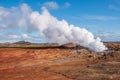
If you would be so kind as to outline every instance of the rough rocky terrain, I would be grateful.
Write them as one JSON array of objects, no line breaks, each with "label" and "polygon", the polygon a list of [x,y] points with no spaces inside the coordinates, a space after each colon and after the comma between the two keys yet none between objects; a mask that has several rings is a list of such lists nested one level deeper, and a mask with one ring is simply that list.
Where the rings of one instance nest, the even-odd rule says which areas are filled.
[{"label": "rough rocky terrain", "polygon": [[86,48],[79,46],[78,46],[71,44],[67,44],[63,46],[60,46],[50,47],[50,44],[49,47],[39,48],[40,47],[35,48],[29,47],[31,48],[6,48],[1,47],[0,50],[0,80],[120,80],[120,43],[110,42],[106,42],[108,43],[104,43],[108,48],[108,50],[103,52],[97,53],[91,51]]}]

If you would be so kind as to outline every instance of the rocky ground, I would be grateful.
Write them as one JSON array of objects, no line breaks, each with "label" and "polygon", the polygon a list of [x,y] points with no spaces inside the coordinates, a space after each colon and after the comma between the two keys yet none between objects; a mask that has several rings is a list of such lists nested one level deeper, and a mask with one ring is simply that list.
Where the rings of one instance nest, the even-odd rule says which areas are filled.
[{"label": "rocky ground", "polygon": [[36,48],[0,48],[0,80],[120,80],[120,43],[106,42],[108,43],[104,43],[108,48],[108,50],[103,52],[97,53],[91,51],[83,47],[74,45],[72,44],[67,44],[63,46],[56,47]]}]

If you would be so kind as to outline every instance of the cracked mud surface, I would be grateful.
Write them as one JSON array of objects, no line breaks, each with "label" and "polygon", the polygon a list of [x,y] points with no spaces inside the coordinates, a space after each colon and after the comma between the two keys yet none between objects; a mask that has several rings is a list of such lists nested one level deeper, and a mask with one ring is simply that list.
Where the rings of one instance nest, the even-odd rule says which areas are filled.
[{"label": "cracked mud surface", "polygon": [[55,48],[29,49],[11,48],[0,48],[0,80],[120,80],[120,43],[105,43],[105,44],[109,49],[109,50],[104,52],[98,53],[93,52],[88,50],[84,48],[83,47],[79,49],[65,48]]}]

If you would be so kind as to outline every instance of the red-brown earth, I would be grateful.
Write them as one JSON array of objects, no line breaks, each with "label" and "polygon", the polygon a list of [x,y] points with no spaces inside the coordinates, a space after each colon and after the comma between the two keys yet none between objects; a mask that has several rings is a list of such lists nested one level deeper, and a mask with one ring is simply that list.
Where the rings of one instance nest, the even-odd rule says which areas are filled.
[{"label": "red-brown earth", "polygon": [[51,48],[52,47],[42,48],[18,48],[0,48],[0,80],[120,80],[120,43],[116,43],[111,42],[107,43],[103,43],[110,49],[108,50],[103,52],[97,53],[91,51],[85,48],[78,46],[80,47],[75,47],[75,45],[70,44],[59,47],[55,47]]}]

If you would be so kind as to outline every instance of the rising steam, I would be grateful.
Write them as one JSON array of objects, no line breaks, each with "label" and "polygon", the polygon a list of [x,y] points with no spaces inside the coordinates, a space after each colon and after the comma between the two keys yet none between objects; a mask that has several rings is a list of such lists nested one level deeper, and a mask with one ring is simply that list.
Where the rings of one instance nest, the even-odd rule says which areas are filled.
[{"label": "rising steam", "polygon": [[[95,39],[92,33],[87,30],[83,28],[81,28],[77,26],[71,25],[73,24],[68,24],[68,22],[67,21],[63,19],[64,20],[59,20],[55,17],[51,15],[45,7],[42,8],[42,13],[40,13],[37,11],[32,11],[28,5],[24,4],[23,4],[20,9],[21,10],[15,9],[12,11],[16,12],[17,10],[22,12],[20,13],[15,13],[18,15],[12,15],[12,17],[9,14],[8,18],[10,18],[7,20],[12,20],[12,18],[13,16],[16,21],[17,23],[16,22],[15,26],[28,26],[27,30],[31,28],[31,26],[36,28],[39,29],[40,34],[47,42],[52,43],[57,43],[61,45],[61,44],[70,43],[75,43],[88,48],[91,50],[98,52],[99,52],[103,51],[107,49],[101,41],[100,38],[97,38]],[[18,17],[20,18],[16,17],[19,15],[23,15],[21,20],[21,17]],[[14,25],[14,21],[12,24],[12,21],[10,24]],[[26,10],[25,11],[23,7],[25,7]],[[8,11],[6,11],[10,13],[12,12]],[[4,20],[4,19],[1,19],[1,21]],[[15,19],[15,18],[19,18],[17,19]],[[6,19],[7,17],[4,18]],[[7,24],[6,22],[5,24]],[[7,26],[9,26],[8,24]],[[4,23],[3,24],[4,26]],[[30,25],[30,28],[29,27]]]},{"label": "rising steam", "polygon": [[98,52],[106,50],[106,48],[101,41],[100,38],[94,39],[94,37],[92,33],[87,30],[83,28],[78,27],[71,24],[68,24],[67,21],[63,20],[65,19],[61,20],[61,21],[56,18],[50,14],[46,8],[42,8],[42,10],[43,10],[41,14],[39,12],[35,12],[37,11],[31,13],[30,19],[32,24],[38,28],[39,28],[40,32],[40,34],[48,41],[46,42],[55,43],[63,44],[68,43],[75,43],[81,45],[90,49],[91,50]]}]

